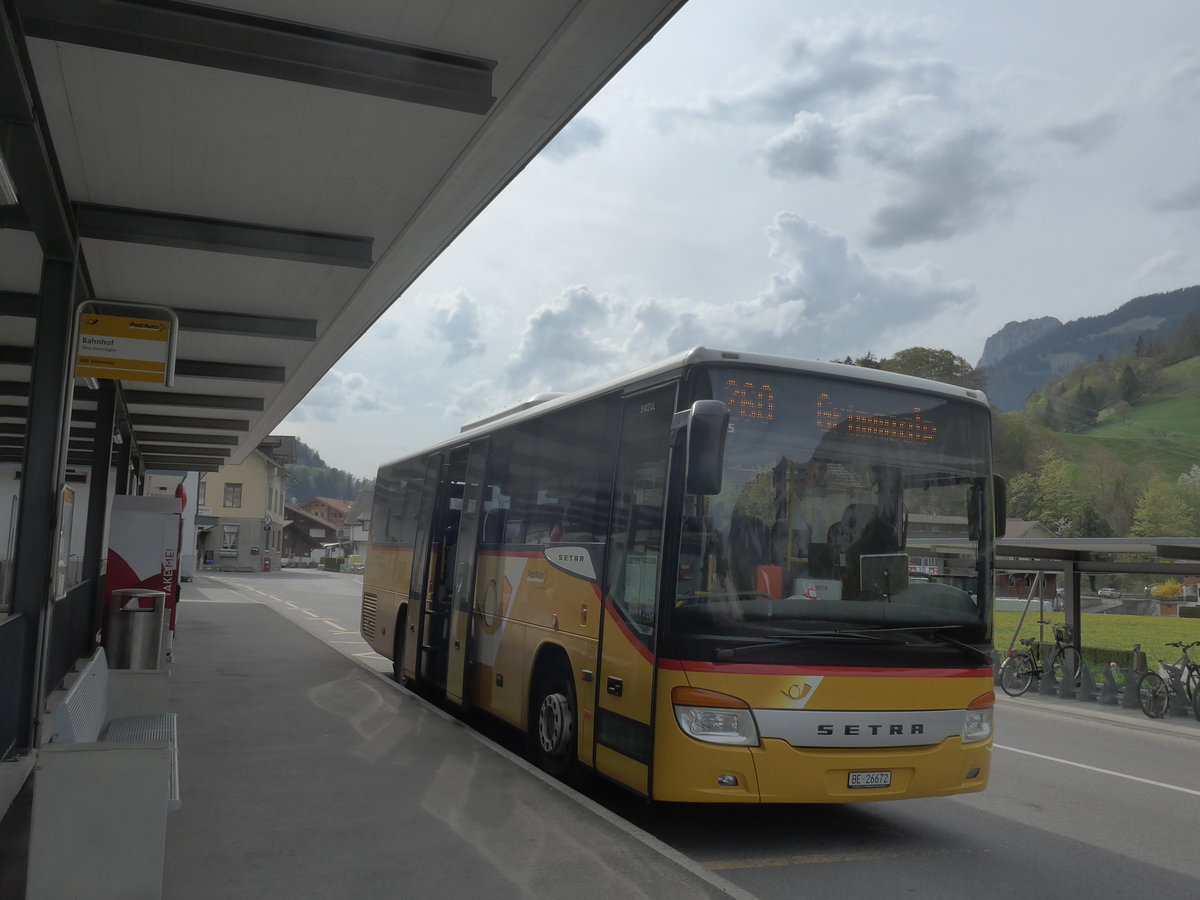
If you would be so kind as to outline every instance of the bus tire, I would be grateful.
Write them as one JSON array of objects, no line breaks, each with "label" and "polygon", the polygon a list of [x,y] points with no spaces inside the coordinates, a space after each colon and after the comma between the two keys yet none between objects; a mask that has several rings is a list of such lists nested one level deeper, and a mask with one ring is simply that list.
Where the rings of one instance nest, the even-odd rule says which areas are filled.
[{"label": "bus tire", "polygon": [[575,770],[577,759],[578,710],[573,682],[569,671],[562,663],[556,663],[539,677],[531,706],[530,745],[534,762],[544,771],[561,780],[566,780]]},{"label": "bus tire", "polygon": [[392,666],[392,679],[402,686],[409,686],[409,679],[403,674],[403,663],[407,613],[407,607],[402,606],[397,616],[394,633],[394,640]]}]

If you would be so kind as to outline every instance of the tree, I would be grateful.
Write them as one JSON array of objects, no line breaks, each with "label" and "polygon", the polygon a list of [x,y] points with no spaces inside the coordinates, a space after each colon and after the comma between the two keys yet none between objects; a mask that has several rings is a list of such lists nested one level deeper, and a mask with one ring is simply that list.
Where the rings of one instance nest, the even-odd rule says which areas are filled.
[{"label": "tree", "polygon": [[949,351],[920,347],[912,347],[898,352],[891,357],[880,360],[880,365],[884,370],[916,376],[978,390],[986,389],[986,374],[972,366],[963,358]]},{"label": "tree", "polygon": [[1040,464],[1036,472],[1017,475],[1009,484],[1009,508],[1012,514],[1022,518],[1037,520],[1054,533],[1064,537],[1087,536],[1099,536],[1089,532],[1105,530],[1106,525],[1091,504],[1083,499],[1073,483],[1070,463],[1054,449],[1042,452]]},{"label": "tree", "polygon": [[1137,377],[1132,368],[1128,363],[1124,368],[1119,379],[1118,388],[1121,399],[1129,403],[1135,402],[1139,395],[1139,386]]},{"label": "tree", "polygon": [[1134,512],[1133,524],[1129,532],[1134,536],[1145,537],[1169,537],[1190,536],[1194,531],[1192,510],[1174,485],[1161,477],[1155,477],[1150,482],[1139,499]]}]

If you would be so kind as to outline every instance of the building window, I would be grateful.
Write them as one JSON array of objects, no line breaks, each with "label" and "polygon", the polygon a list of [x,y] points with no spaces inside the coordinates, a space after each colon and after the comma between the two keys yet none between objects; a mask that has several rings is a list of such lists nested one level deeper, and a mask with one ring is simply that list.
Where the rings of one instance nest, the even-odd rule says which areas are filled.
[{"label": "building window", "polygon": [[207,486],[205,482],[200,482],[198,488],[197,506],[202,506],[206,505],[206,488]]},{"label": "building window", "polygon": [[225,485],[223,506],[227,508],[240,508],[242,504],[242,484],[238,483],[230,483]]},{"label": "building window", "polygon": [[235,524],[224,524],[222,527],[222,537],[221,556],[238,556],[239,525]]}]

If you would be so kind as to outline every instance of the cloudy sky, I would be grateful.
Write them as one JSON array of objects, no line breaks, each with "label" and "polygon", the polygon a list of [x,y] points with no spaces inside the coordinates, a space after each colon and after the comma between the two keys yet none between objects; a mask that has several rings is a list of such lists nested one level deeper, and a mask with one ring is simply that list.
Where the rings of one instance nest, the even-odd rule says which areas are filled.
[{"label": "cloudy sky", "polygon": [[881,0],[853,6],[821,0],[692,0],[393,306],[276,430],[299,435],[332,465],[369,477],[380,464],[450,436],[461,424],[544,391],[580,388],[696,345],[828,359],[926,346],[953,350],[975,364],[987,337],[1010,321],[1052,315],[1064,321],[1107,312],[1134,297],[1200,283],[1200,4],[1194,0],[953,2]]}]

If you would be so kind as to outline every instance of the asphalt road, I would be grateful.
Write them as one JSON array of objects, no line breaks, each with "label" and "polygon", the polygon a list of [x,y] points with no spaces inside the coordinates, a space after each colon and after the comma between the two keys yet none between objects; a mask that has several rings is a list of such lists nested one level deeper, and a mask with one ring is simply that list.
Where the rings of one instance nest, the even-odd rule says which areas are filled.
[{"label": "asphalt road", "polygon": [[[1200,897],[1200,855],[1195,848],[1196,822],[1200,822],[1200,723],[1183,723],[1173,732],[1154,730],[1136,713],[1120,721],[1096,720],[1082,704],[1068,708],[1036,700],[1002,701],[997,710],[997,737],[989,790],[961,797],[873,804],[749,808],[650,806],[601,781],[584,785],[588,797],[759,898],[872,896],[938,898],[1042,897]],[[272,574],[220,577],[243,596],[266,604],[363,665],[387,673],[391,663],[371,652],[357,635],[360,577],[288,570]],[[204,577],[183,590],[203,593]],[[512,739],[499,732],[493,738],[503,743]]]}]

